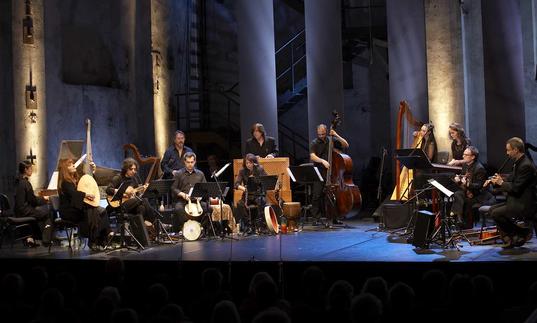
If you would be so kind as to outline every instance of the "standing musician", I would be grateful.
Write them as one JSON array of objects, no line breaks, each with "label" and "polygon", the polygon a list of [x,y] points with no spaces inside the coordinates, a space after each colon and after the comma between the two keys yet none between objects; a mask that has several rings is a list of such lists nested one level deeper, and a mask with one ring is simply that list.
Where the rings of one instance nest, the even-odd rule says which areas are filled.
[{"label": "standing musician", "polygon": [[[175,206],[176,222],[174,225],[180,229],[182,228],[187,219],[187,214],[185,210],[185,205],[187,205],[190,199],[189,192],[192,187],[197,183],[205,183],[206,179],[204,173],[196,168],[195,169],[196,161],[196,154],[190,151],[185,153],[184,158],[184,163],[185,167],[177,172],[174,177],[174,182],[171,188],[173,197],[176,203]],[[200,202],[204,213],[205,211],[206,213],[207,207],[205,202]]]},{"label": "standing musician", "polygon": [[[327,170],[330,166],[330,161],[328,161],[329,151],[329,140],[327,137],[327,126],[323,124],[319,124],[317,127],[317,138],[312,141],[310,145],[310,159],[318,169],[325,181],[330,174],[327,174]],[[312,207],[311,212],[312,216],[318,220],[321,218],[324,208],[324,202],[325,198],[324,193],[324,182],[314,182],[312,194]],[[348,142],[343,138],[337,134],[335,130],[331,129],[330,132],[333,142],[333,148],[340,149],[348,148],[349,146]],[[342,223],[335,218],[332,220],[334,224],[340,224]]]},{"label": "standing musician", "polygon": [[252,137],[247,140],[245,152],[246,154],[250,153],[258,157],[265,158],[273,158],[278,156],[278,150],[276,142],[274,138],[266,135],[264,126],[260,123],[255,123],[251,128],[251,135]]},{"label": "standing musician", "polygon": [[470,139],[466,135],[463,127],[458,123],[453,123],[449,125],[449,136],[452,140],[451,146],[452,158],[448,163],[448,165],[453,166],[461,166],[466,164],[463,154],[465,150],[471,143]]},{"label": "standing musician", "polygon": [[51,234],[52,232],[50,208],[48,204],[48,196],[44,197],[39,197],[35,196],[32,185],[29,180],[33,172],[32,165],[29,161],[25,160],[19,163],[18,168],[19,174],[15,181],[16,188],[15,191],[15,206],[14,210],[17,217],[32,217],[36,219],[38,226],[32,226],[32,233],[33,237],[29,237],[25,242],[26,246],[33,247],[38,245],[34,239],[42,239],[43,245],[49,245],[51,242]]},{"label": "standing musician", "polygon": [[490,208],[490,213],[502,235],[505,243],[503,247],[507,248],[518,247],[523,245],[531,231],[516,224],[517,220],[533,220],[535,209],[534,187],[537,179],[535,166],[525,154],[524,144],[523,140],[517,137],[513,137],[506,141],[506,153],[514,162],[513,171],[507,179],[503,180],[499,174],[495,174],[491,179],[485,182],[485,186],[491,183],[498,186],[500,190],[507,193],[507,198],[506,202],[494,205]]},{"label": "standing musician", "polygon": [[[62,159],[59,163],[58,191],[60,203],[59,210],[62,219],[78,224],[82,236],[89,237],[88,245],[93,250],[97,250],[104,246],[107,234],[110,232],[109,220],[105,209],[101,207],[93,207],[88,204],[84,203],[84,198],[91,200],[95,199],[94,194],[87,194],[77,190],[77,185],[79,180],[76,168],[72,159]],[[91,166],[94,173],[95,165],[92,161]]]},{"label": "standing musician", "polygon": [[[237,203],[237,212],[240,219],[243,219],[244,229],[243,231],[247,234],[254,234],[256,228],[255,223],[258,221],[266,202],[265,196],[260,194],[260,188],[256,191],[252,192],[248,191],[247,186],[248,178],[252,178],[257,182],[260,176],[266,176],[267,174],[263,167],[259,165],[257,157],[251,153],[245,155],[243,160],[242,167],[237,176],[234,187],[238,190],[242,191],[243,193],[241,200]],[[257,206],[255,215],[249,214],[248,210],[250,206]]]},{"label": "standing musician", "polygon": [[145,226],[151,226],[155,218],[155,216],[151,208],[147,199],[142,199],[137,196],[144,192],[148,185],[143,185],[141,180],[137,174],[139,165],[136,160],[132,158],[125,158],[122,164],[121,173],[114,176],[106,189],[106,193],[109,199],[110,198],[115,195],[121,185],[128,185],[128,187],[124,194],[124,199],[121,203],[121,206],[126,213],[136,214],[142,217],[145,221]]},{"label": "standing musician", "polygon": [[185,153],[194,151],[189,147],[184,145],[185,141],[185,135],[183,131],[177,130],[175,133],[174,144],[167,148],[162,159],[161,164],[161,168],[164,173],[163,176],[164,179],[170,179],[174,177],[181,168],[185,167],[184,159]]},{"label": "standing musician", "polygon": [[455,183],[459,184],[460,189],[453,194],[453,202],[451,210],[451,216],[455,217],[457,225],[462,228],[465,226],[464,216],[470,213],[474,204],[482,203],[491,198],[491,193],[482,188],[487,178],[486,171],[482,164],[478,161],[479,152],[477,148],[473,146],[470,146],[464,150],[463,155],[464,164],[462,170],[463,175],[456,175],[454,178]]}]

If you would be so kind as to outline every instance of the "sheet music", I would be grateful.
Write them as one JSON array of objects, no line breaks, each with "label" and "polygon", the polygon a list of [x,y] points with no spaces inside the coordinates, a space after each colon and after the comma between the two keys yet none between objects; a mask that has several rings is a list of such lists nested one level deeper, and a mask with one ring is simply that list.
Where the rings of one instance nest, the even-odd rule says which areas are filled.
[{"label": "sheet music", "polygon": [[450,197],[455,193],[451,191],[434,179],[429,179],[428,182],[439,190],[445,195],[448,197]]},{"label": "sheet music", "polygon": [[317,167],[314,167],[316,173],[318,177],[321,182],[324,181],[324,180]]},{"label": "sheet music", "polygon": [[47,185],[47,190],[57,190],[58,179],[59,173],[58,171],[54,171],[49,182],[48,187]]},{"label": "sheet music", "polygon": [[289,167],[287,167],[287,170],[286,168],[288,174],[293,182],[296,182],[296,179],[293,174]]}]

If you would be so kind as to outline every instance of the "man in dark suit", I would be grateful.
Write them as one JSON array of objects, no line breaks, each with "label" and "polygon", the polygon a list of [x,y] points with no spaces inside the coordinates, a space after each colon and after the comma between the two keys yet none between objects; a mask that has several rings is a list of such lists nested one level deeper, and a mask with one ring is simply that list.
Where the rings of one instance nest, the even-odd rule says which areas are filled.
[{"label": "man in dark suit", "polygon": [[491,207],[491,216],[495,221],[499,230],[503,233],[505,243],[504,247],[509,248],[517,246],[522,246],[531,232],[528,228],[517,225],[517,220],[528,220],[532,219],[535,212],[534,188],[537,176],[535,167],[531,160],[525,155],[524,142],[519,137],[513,137],[506,142],[506,153],[514,162],[513,173],[504,181],[499,174],[495,174],[489,181],[498,186],[500,190],[507,193],[507,199],[505,203],[498,204]]},{"label": "man in dark suit", "polygon": [[486,170],[478,160],[479,152],[477,148],[473,146],[468,146],[464,151],[462,156],[463,162],[462,174],[455,176],[454,181],[459,185],[460,189],[453,194],[453,202],[451,210],[451,215],[455,217],[458,226],[461,227],[471,228],[474,224],[468,219],[464,219],[465,215],[471,214],[472,207],[476,204],[482,203],[490,198],[491,194],[482,187],[487,178]]},{"label": "man in dark suit", "polygon": [[273,137],[266,136],[264,127],[261,123],[257,123],[252,126],[251,131],[252,137],[247,140],[245,150],[245,155],[249,153],[253,154],[255,156],[263,158],[272,158],[277,157],[278,151],[276,143]]}]

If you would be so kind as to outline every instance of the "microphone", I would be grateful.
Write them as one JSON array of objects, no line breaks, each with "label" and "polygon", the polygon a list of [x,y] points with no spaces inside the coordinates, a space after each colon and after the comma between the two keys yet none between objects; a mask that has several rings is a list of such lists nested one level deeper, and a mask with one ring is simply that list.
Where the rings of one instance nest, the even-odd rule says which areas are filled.
[{"label": "microphone", "polygon": [[217,172],[211,176],[212,178],[219,177],[231,164],[230,162],[225,165]]}]

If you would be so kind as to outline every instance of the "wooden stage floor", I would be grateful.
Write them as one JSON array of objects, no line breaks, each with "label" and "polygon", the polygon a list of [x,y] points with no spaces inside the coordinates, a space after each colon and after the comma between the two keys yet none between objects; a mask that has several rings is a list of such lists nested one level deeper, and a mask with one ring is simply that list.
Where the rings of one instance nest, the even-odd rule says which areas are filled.
[{"label": "wooden stage floor", "polygon": [[87,248],[70,251],[66,247],[54,246],[50,253],[45,247],[25,248],[19,242],[12,248],[6,244],[0,251],[0,259],[75,259],[104,260],[114,257],[120,257],[125,260],[170,261],[186,261],[190,262],[201,261],[246,262],[250,261],[317,262],[448,262],[494,262],[533,261],[537,260],[537,241],[535,237],[523,247],[511,249],[503,249],[498,245],[471,246],[466,242],[459,242],[459,250],[452,248],[444,249],[434,245],[429,249],[419,249],[405,242],[404,237],[376,230],[377,224],[369,220],[346,221],[347,228],[339,228],[327,229],[319,227],[306,226],[302,232],[276,236],[263,235],[243,236],[236,237],[236,240],[226,239],[201,239],[197,241],[186,241],[175,244],[152,245],[148,248],[140,252],[133,251],[93,252]]}]

